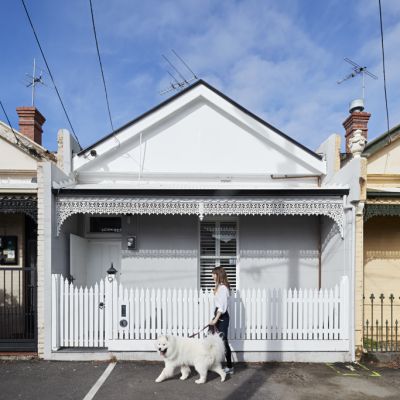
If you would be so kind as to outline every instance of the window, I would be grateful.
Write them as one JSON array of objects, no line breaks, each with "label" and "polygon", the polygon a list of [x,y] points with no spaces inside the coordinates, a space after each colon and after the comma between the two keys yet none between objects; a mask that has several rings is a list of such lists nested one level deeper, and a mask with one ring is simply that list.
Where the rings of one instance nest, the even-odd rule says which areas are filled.
[{"label": "window", "polygon": [[18,265],[18,241],[17,236],[0,236],[0,265]]},{"label": "window", "polygon": [[121,226],[121,217],[90,217],[90,233],[119,233],[122,231]]},{"label": "window", "polygon": [[224,222],[222,221],[208,222],[209,221],[200,223],[200,288],[214,288],[214,283],[211,274],[213,268],[220,265],[226,270],[232,290],[236,288],[236,272],[237,250],[237,225],[236,221],[230,221]]}]

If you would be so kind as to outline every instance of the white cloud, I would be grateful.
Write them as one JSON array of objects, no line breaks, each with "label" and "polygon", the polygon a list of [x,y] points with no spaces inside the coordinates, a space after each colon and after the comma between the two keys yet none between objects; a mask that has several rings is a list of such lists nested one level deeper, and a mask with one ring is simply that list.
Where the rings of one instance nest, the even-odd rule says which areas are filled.
[{"label": "white cloud", "polygon": [[[199,76],[250,110],[309,147],[314,148],[332,132],[343,133],[342,122],[346,117],[349,101],[360,94],[360,80],[356,78],[337,86],[336,81],[350,71],[349,66],[342,59],[346,56],[367,64],[371,72],[381,75],[381,66],[379,20],[376,2],[352,1],[344,7],[335,0],[323,2],[294,2],[290,0],[255,0],[220,2],[212,0],[189,0],[132,2],[127,0],[99,0],[94,3],[97,28],[114,122],[118,127],[167,98],[159,95],[159,91],[168,87],[170,79],[166,71],[168,67],[160,55],[166,53],[189,78],[189,73],[169,51],[172,47],[179,52]],[[35,22],[40,27],[41,39],[73,123],[85,146],[109,132],[109,123],[91,25],[89,8],[77,0],[61,5],[45,0],[35,11]],[[400,58],[398,50],[400,3],[396,0],[383,0],[389,97],[393,124],[400,121],[398,97]],[[381,76],[379,81],[367,81],[367,109],[372,112],[371,130],[378,133],[384,130],[384,116],[382,82]],[[48,89],[40,95],[41,108],[48,118],[47,127],[52,132],[68,125],[54,94]],[[47,18],[50,11],[55,12],[54,18]],[[10,73],[16,74],[17,68],[10,68]]]}]

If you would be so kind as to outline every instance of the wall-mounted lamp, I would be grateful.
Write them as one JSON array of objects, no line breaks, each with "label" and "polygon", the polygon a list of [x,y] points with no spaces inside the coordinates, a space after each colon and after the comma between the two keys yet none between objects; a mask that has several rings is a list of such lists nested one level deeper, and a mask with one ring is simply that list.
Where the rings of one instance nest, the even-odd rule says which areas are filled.
[{"label": "wall-mounted lamp", "polygon": [[115,279],[114,278],[115,274],[118,272],[114,267],[112,262],[110,267],[107,271],[108,276],[107,277],[108,281],[111,282]]},{"label": "wall-mounted lamp", "polygon": [[90,154],[92,157],[96,157],[97,155],[97,151],[95,149],[91,149],[93,150],[90,150]]}]

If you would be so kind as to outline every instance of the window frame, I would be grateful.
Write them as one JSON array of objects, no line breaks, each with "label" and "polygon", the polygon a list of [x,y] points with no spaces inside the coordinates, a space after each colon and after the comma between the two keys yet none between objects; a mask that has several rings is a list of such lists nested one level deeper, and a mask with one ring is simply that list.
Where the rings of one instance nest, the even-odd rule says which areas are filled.
[{"label": "window frame", "polygon": [[[202,272],[201,263],[202,258],[201,251],[201,227],[202,223],[230,223],[235,222],[236,224],[236,270],[235,268],[236,274],[235,278],[236,282],[235,288],[231,290],[236,291],[240,289],[240,229],[240,220],[239,216],[207,216],[202,220],[198,219],[198,284],[197,286],[199,290],[207,289],[201,286],[201,276]],[[221,259],[216,255],[215,256],[215,260]],[[217,254],[217,248],[216,251]]]},{"label": "window frame", "polygon": [[[89,215],[85,215],[84,222],[84,237],[87,238],[95,238],[93,239],[100,238],[102,239],[107,238],[113,239],[118,239],[122,238],[124,229],[123,216],[116,214],[109,215],[99,214],[93,214]],[[114,218],[116,217],[121,219],[121,232],[90,232],[90,218]]]}]

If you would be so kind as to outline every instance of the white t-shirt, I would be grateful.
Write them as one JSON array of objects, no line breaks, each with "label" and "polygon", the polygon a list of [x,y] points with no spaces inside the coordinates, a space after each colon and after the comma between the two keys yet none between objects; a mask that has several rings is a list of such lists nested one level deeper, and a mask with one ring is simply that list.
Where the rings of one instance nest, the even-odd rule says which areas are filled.
[{"label": "white t-shirt", "polygon": [[215,302],[215,306],[219,312],[224,313],[227,311],[229,292],[228,288],[224,285],[220,284],[215,294],[214,300]]}]

